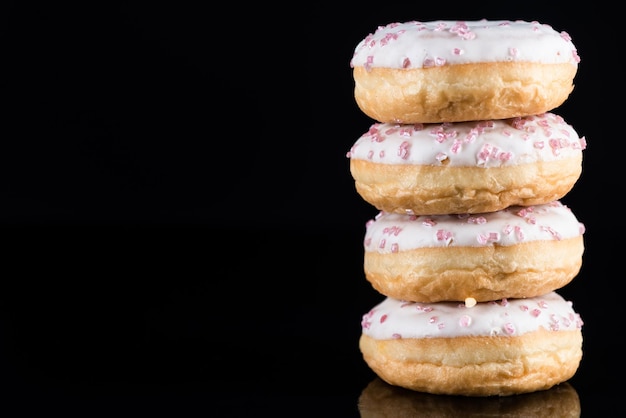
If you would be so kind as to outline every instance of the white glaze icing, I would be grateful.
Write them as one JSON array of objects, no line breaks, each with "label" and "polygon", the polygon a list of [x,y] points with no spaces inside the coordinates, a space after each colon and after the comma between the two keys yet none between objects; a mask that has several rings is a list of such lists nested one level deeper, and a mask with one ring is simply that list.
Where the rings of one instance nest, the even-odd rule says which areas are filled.
[{"label": "white glaze icing", "polygon": [[502,245],[509,246],[530,241],[566,239],[581,236],[585,230],[584,224],[579,222],[569,207],[557,201],[546,204],[525,207],[513,206],[496,212],[476,214],[442,215],[425,215],[421,216],[381,212],[374,218],[367,222],[364,243],[365,251],[385,254],[427,247],[472,247]]},{"label": "white glaze icing", "polygon": [[362,333],[376,339],[423,338],[469,336],[515,336],[538,330],[541,326],[547,330],[556,331],[581,329],[583,324],[579,314],[575,312],[571,301],[567,301],[557,293],[553,292],[538,297],[521,299],[505,299],[497,301],[480,302],[471,307],[458,302],[418,303],[386,298],[362,317]]},{"label": "white glaze icing", "polygon": [[405,68],[419,68],[476,62],[494,62],[527,61],[543,63],[570,63],[577,67],[580,59],[569,35],[565,32],[558,32],[550,25],[537,22],[498,20],[490,21],[485,19],[477,21],[443,21],[392,23],[380,27],[357,44],[350,63],[351,67],[364,66],[368,69],[374,67]]},{"label": "white glaze icing", "polygon": [[549,112],[544,114],[510,119],[436,124],[426,124],[404,125],[384,123],[376,123],[356,141],[347,154],[347,158],[363,160],[384,164],[401,164],[414,165],[495,167],[510,166],[541,161],[552,161],[572,158],[581,154],[587,145],[585,137],[579,137],[578,133],[558,115]]}]

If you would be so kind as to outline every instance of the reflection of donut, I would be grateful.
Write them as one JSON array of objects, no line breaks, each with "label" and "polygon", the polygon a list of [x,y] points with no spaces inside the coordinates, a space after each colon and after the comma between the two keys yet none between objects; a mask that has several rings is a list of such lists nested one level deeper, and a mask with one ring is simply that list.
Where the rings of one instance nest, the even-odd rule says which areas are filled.
[{"label": "reflection of donut", "polygon": [[362,392],[358,404],[359,411],[362,418],[385,417],[404,418],[415,417],[445,417],[456,418],[461,416],[516,417],[531,417],[536,418],[547,417],[576,418],[581,416],[580,399],[574,387],[570,384],[565,382],[546,390],[514,396],[473,398],[461,396],[446,396],[417,392],[390,385],[376,377]]},{"label": "reflection of donut", "polygon": [[380,122],[405,123],[451,122],[490,119],[499,119],[543,113],[561,105],[573,90],[573,81],[580,59],[567,33],[555,31],[551,26],[535,22],[482,20],[465,22],[447,21],[394,23],[381,27],[357,44],[351,62],[355,84],[354,95],[359,108],[367,115]]},{"label": "reflection of donut", "polygon": [[556,293],[552,292],[541,297],[484,302],[473,305],[441,302],[430,304],[407,302],[386,298],[363,316],[360,349],[367,364],[380,378],[393,385],[426,393],[473,396],[510,395],[548,389],[571,378],[575,373],[582,358],[582,321],[569,302]]},{"label": "reflection of donut", "polygon": [[525,207],[510,207],[500,211],[482,214],[418,216],[382,213],[367,223],[364,241],[364,270],[367,279],[380,294],[399,299],[422,302],[463,301],[467,298],[484,301],[508,298],[538,296],[563,287],[577,275],[582,265],[584,225],[578,221],[570,209],[558,201],[549,204]]},{"label": "reflection of donut", "polygon": [[558,200],[571,190],[582,172],[582,152],[586,147],[586,140],[559,116],[552,113],[505,120],[480,121],[461,123],[398,125],[376,123],[354,143],[347,155],[350,159],[350,169],[358,193],[369,203],[381,210],[398,213],[425,214],[476,213],[499,210],[512,205],[533,205]]}]

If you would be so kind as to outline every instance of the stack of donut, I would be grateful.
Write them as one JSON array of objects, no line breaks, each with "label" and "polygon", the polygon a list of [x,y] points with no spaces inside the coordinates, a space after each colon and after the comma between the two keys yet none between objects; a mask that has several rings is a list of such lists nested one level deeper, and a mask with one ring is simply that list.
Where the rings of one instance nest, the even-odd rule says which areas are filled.
[{"label": "stack of donut", "polygon": [[571,302],[556,293],[578,274],[582,264],[584,226],[560,199],[572,189],[582,173],[582,154],[587,142],[563,118],[552,112],[569,97],[580,59],[569,36],[543,23],[522,21],[443,21],[394,23],[379,28],[358,43],[350,63],[355,83],[354,96],[361,111],[375,121],[347,152],[357,193],[380,212],[366,224],[364,243],[364,272],[367,280],[385,299],[364,315],[359,346],[366,363],[384,382],[425,393],[473,396],[504,396],[545,390],[571,379],[582,360],[582,321]]}]

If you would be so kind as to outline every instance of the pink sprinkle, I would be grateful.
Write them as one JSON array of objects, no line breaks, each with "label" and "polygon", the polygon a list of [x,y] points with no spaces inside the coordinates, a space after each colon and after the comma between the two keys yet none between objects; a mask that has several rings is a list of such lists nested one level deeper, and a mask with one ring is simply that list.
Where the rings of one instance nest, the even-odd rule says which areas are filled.
[{"label": "pink sprinkle", "polygon": [[513,154],[510,152],[503,152],[499,154],[498,158],[499,160],[504,162],[508,161],[512,158]]},{"label": "pink sprinkle", "polygon": [[371,319],[374,314],[375,311],[374,310],[370,310],[369,312],[363,315],[361,323],[363,329],[369,329],[371,326]]},{"label": "pink sprinkle", "polygon": [[381,249],[385,248],[386,242],[386,240],[385,239],[381,239],[379,243],[379,248]]},{"label": "pink sprinkle", "polygon": [[577,328],[581,328],[584,324],[584,323],[581,317],[579,316],[577,316],[576,325]]},{"label": "pink sprinkle", "polygon": [[473,143],[479,135],[480,133],[477,129],[473,128],[466,134],[466,135],[464,139],[464,143]]},{"label": "pink sprinkle", "polygon": [[411,66],[411,62],[409,58],[404,58],[402,65],[402,68],[409,68]]},{"label": "pink sprinkle", "polygon": [[436,65],[434,60],[432,58],[426,57],[423,62],[423,67],[426,68],[434,67]]},{"label": "pink sprinkle", "polygon": [[398,34],[396,33],[390,33],[392,32],[385,34],[385,36],[380,40],[381,46],[384,46],[388,44],[389,42],[398,38]]},{"label": "pink sprinkle", "polygon": [[402,338],[401,334],[397,333],[393,333],[392,335],[392,339],[402,339]]},{"label": "pink sprinkle", "polygon": [[462,327],[467,327],[471,325],[472,320],[470,316],[466,315],[462,315],[459,320],[459,325]]},{"label": "pink sprinkle", "polygon": [[452,237],[452,233],[449,231],[442,230],[438,230],[436,233],[436,237],[438,241],[445,241],[449,243],[451,241]]},{"label": "pink sprinkle", "polygon": [[410,147],[410,143],[406,141],[404,141],[400,146],[398,150],[398,156],[402,157],[401,158],[406,160],[408,158],[409,154]]},{"label": "pink sprinkle", "polygon": [[464,54],[464,50],[460,48],[453,48],[452,53],[455,55],[462,55]]},{"label": "pink sprinkle", "polygon": [[557,156],[560,155],[562,146],[561,142],[557,139],[550,139],[549,142],[549,144],[552,150],[553,155]]},{"label": "pink sprinkle", "polygon": [[439,323],[437,326],[440,330],[445,328],[445,323]]},{"label": "pink sprinkle", "polygon": [[431,316],[429,319],[429,323],[436,323],[438,321],[438,317],[436,316]]},{"label": "pink sprinkle", "polygon": [[562,238],[561,234],[559,232],[548,226],[541,226],[541,230],[548,232],[555,240],[561,240]]},{"label": "pink sprinkle", "polygon": [[515,326],[511,323],[505,323],[503,327],[504,332],[508,335],[511,335],[515,333]]},{"label": "pink sprinkle", "polygon": [[477,224],[481,225],[487,223],[487,221],[485,217],[481,216],[471,216],[467,219],[467,223],[472,224]]},{"label": "pink sprinkle", "polygon": [[383,142],[386,138],[382,133],[378,132],[371,134],[371,141],[374,142],[379,143]]},{"label": "pink sprinkle", "polygon": [[382,232],[384,234],[389,235],[398,236],[399,234],[402,230],[402,228],[398,226],[393,226],[389,227],[385,227]]},{"label": "pink sprinkle", "polygon": [[413,131],[415,131],[410,127],[403,127],[399,129],[398,128],[398,132],[399,136],[406,137],[410,137],[413,135]]},{"label": "pink sprinkle", "polygon": [[495,232],[490,232],[486,234],[478,234],[477,239],[477,241],[481,244],[486,244],[490,242],[497,242],[500,238],[500,237],[499,233]]},{"label": "pink sprinkle", "polygon": [[452,153],[453,153],[457,154],[461,149],[461,145],[462,145],[461,141],[457,140],[456,139],[450,149]]},{"label": "pink sprinkle", "polygon": [[371,56],[367,56],[365,65],[364,66],[367,72],[370,72],[372,68],[374,57],[370,55]]},{"label": "pink sprinkle", "polygon": [[537,317],[541,314],[541,311],[538,309],[536,308],[532,310],[531,313],[532,316]]},{"label": "pink sprinkle", "polygon": [[437,223],[436,221],[431,218],[427,218],[423,220],[422,225],[429,227],[435,226]]},{"label": "pink sprinkle", "polygon": [[391,248],[391,252],[394,253],[400,252],[399,251],[399,245],[397,243],[393,243],[395,244],[392,244]]},{"label": "pink sprinkle", "polygon": [[516,117],[511,120],[511,126],[512,126],[516,129],[521,130],[523,129],[525,124],[526,124],[526,119],[522,119],[521,117]]},{"label": "pink sprinkle", "polygon": [[381,324],[385,322],[386,321],[388,316],[385,314],[380,317],[380,322]]}]

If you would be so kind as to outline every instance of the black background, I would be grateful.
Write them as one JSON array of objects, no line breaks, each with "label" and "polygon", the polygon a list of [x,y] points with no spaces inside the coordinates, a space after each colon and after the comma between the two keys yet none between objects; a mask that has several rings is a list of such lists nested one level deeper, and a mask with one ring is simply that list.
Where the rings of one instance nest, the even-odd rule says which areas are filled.
[{"label": "black background", "polygon": [[202,7],[195,3],[4,2],[2,8],[2,97],[5,105],[0,142],[0,212],[2,252],[0,343],[1,408],[16,404],[22,412],[62,411],[86,416],[164,412],[184,416],[248,416],[265,412],[283,416],[359,416],[356,400],[374,376],[357,351],[361,316],[382,298],[365,281],[362,270],[362,241],[365,221],[377,212],[355,193],[345,152],[372,123],[355,105],[349,61],[357,42],[380,26],[394,21],[452,19],[534,19],[570,33],[582,59],[571,97],[555,111],[588,140],[581,179],[563,200],[586,226],[584,263],[580,274],[561,291],[584,319],[584,360],[571,382],[580,397],[583,414],[617,410],[622,378],[621,346],[624,340],[619,286],[621,271],[621,210],[614,193],[622,190],[624,140],[619,129],[623,89],[616,57],[620,45],[618,13],[596,2],[583,8],[550,6],[547,2],[482,7],[473,2],[461,7],[387,4],[337,8],[319,4]]}]

